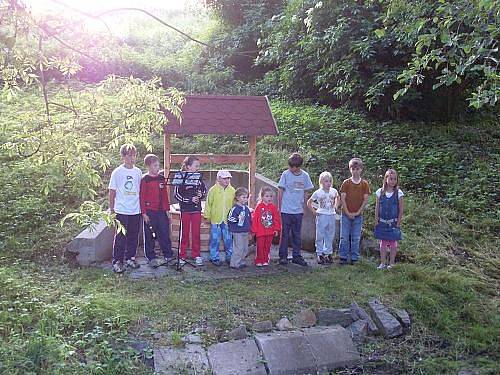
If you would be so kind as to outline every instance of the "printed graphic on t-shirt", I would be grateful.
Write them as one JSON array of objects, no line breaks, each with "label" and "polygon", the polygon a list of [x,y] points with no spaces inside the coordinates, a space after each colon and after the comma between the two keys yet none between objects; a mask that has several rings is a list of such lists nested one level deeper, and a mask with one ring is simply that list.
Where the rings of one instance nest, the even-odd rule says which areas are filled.
[{"label": "printed graphic on t-shirt", "polygon": [[327,210],[332,210],[334,206],[334,198],[332,194],[324,194],[326,195],[322,195],[318,200],[319,208]]},{"label": "printed graphic on t-shirt", "polygon": [[272,227],[273,223],[273,216],[272,212],[263,208],[261,212],[261,224],[262,224],[264,228],[268,228]]},{"label": "printed graphic on t-shirt", "polygon": [[135,177],[128,175],[126,177],[126,181],[124,185],[125,193],[124,191],[125,195],[135,195],[138,193],[135,191],[133,191],[134,186],[133,179]]},{"label": "printed graphic on t-shirt", "polygon": [[300,191],[304,190],[305,186],[304,182],[302,181],[293,181],[293,190]]}]

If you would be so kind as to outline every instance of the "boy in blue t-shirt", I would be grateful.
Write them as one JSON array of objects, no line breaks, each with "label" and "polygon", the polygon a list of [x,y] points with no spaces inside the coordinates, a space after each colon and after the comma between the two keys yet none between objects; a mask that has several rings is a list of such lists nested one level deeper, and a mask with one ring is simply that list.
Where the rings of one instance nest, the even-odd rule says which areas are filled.
[{"label": "boy in blue t-shirt", "polygon": [[239,187],[235,192],[235,203],[228,215],[227,221],[229,230],[232,234],[233,248],[230,263],[230,268],[242,269],[247,266],[245,261],[248,251],[249,234],[251,226],[251,214],[247,205],[249,196],[249,193],[247,189],[243,187]]},{"label": "boy in blue t-shirt", "polygon": [[284,265],[288,264],[288,251],[289,235],[292,239],[293,256],[292,263],[304,266],[308,265],[301,255],[301,229],[305,191],[315,188],[307,172],[302,170],[303,158],[299,153],[293,153],[288,159],[289,169],[283,172],[278,184],[278,203],[281,214],[282,224],[282,236],[279,251],[279,264]]}]

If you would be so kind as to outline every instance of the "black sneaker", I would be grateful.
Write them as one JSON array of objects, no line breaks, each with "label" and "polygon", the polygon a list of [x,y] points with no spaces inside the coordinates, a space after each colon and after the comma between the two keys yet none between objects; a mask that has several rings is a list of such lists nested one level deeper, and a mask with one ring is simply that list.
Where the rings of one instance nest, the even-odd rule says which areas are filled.
[{"label": "black sneaker", "polygon": [[326,263],[331,264],[335,263],[334,262],[333,256],[330,254],[326,256]]},{"label": "black sneaker", "polygon": [[351,259],[350,264],[353,265],[357,264],[358,261],[356,260],[352,260]]},{"label": "black sneaker", "polygon": [[282,265],[288,265],[288,263],[289,263],[287,258],[280,258],[279,260],[279,264]]},{"label": "black sneaker", "polygon": [[346,265],[347,263],[347,259],[345,259],[341,258],[339,262],[340,265]]},{"label": "black sneaker", "polygon": [[292,263],[302,266],[308,266],[307,262],[304,260],[302,256],[298,256],[300,257],[295,257],[292,259]]},{"label": "black sneaker", "polygon": [[319,255],[318,257],[317,255],[317,263],[322,265],[326,263],[326,260],[324,256],[323,255]]}]

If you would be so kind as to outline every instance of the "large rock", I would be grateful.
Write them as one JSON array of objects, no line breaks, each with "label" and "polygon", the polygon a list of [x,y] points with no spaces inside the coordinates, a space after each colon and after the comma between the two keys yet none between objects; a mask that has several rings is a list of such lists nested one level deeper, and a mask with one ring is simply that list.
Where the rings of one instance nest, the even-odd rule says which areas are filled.
[{"label": "large rock", "polygon": [[253,375],[266,375],[267,373],[257,346],[253,339],[232,341],[213,345],[208,348],[208,358],[214,375],[238,375],[242,374]]},{"label": "large rock", "polygon": [[153,352],[154,356],[154,364],[155,372],[160,373],[163,375],[193,374],[208,374],[210,370],[208,359],[205,350],[201,345],[195,344],[187,344],[185,348],[162,347],[154,348]]},{"label": "large rock", "polygon": [[305,309],[296,314],[292,317],[291,322],[295,327],[302,328],[306,328],[311,327],[315,325],[317,320],[315,313],[311,310],[309,309]]},{"label": "large rock", "polygon": [[81,265],[88,266],[100,262],[111,259],[112,253],[114,234],[114,229],[107,226],[105,222],[101,220],[101,221],[92,227],[86,229],[77,235],[73,241],[69,244],[68,249],[71,252],[76,253],[77,262]]},{"label": "large rock", "polygon": [[352,366],[359,362],[360,358],[349,334],[343,327],[337,326],[330,327],[317,327],[290,332],[259,333],[255,335],[255,339],[262,353],[270,375],[277,375],[323,373],[347,366]]},{"label": "large rock", "polygon": [[247,337],[248,335],[246,328],[247,327],[243,324],[229,332],[227,336],[229,340],[234,340],[243,339]]},{"label": "large rock", "polygon": [[386,338],[391,338],[399,336],[403,334],[403,329],[401,325],[397,319],[392,315],[390,313],[386,306],[376,299],[371,299],[368,303],[368,308],[371,315],[375,323],[382,333]]},{"label": "large rock", "polygon": [[366,339],[368,332],[368,322],[365,320],[358,320],[354,322],[347,328],[350,331],[351,337],[356,344],[362,344]]},{"label": "large rock", "polygon": [[410,317],[407,311],[403,309],[392,308],[390,311],[394,316],[402,325],[404,329],[404,330],[408,330],[411,326],[411,322]]},{"label": "large rock", "polygon": [[280,331],[292,330],[294,328],[292,324],[289,320],[288,318],[284,317],[279,320],[276,325],[276,328]]},{"label": "large rock", "polygon": [[262,321],[260,322],[255,322],[252,327],[252,330],[255,332],[268,332],[272,331],[273,325],[271,321]]},{"label": "large rock", "polygon": [[368,334],[371,335],[376,335],[380,332],[377,326],[370,316],[368,315],[364,309],[359,306],[356,302],[352,302],[351,306],[350,307],[351,315],[354,321],[361,320],[366,320],[368,325]]},{"label": "large rock", "polygon": [[344,327],[348,327],[353,321],[351,314],[350,309],[322,309],[317,312],[318,325],[322,326],[339,325]]}]

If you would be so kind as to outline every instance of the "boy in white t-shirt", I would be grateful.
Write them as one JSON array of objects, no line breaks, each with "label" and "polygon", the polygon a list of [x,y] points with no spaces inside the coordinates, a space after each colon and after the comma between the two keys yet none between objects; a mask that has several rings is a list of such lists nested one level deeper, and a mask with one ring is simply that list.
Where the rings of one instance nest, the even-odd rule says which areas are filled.
[{"label": "boy in white t-shirt", "polygon": [[[333,242],[335,234],[336,212],[339,202],[339,195],[337,190],[332,187],[333,180],[332,175],[326,171],[320,174],[319,179],[320,188],[314,192],[307,202],[307,206],[316,216],[316,251],[318,264],[333,264]],[[316,208],[312,205],[316,202]]]},{"label": "boy in white t-shirt", "polygon": [[114,239],[112,259],[113,267],[113,271],[117,273],[121,273],[125,271],[124,264],[124,257],[126,266],[134,269],[140,267],[135,259],[138,243],[138,238],[141,221],[141,214],[139,196],[139,192],[142,175],[141,170],[134,166],[136,159],[136,149],[134,145],[128,144],[121,145],[120,152],[123,163],[112,172],[109,185],[109,206],[111,214],[116,214],[116,218],[126,230],[125,234],[117,231]]}]

